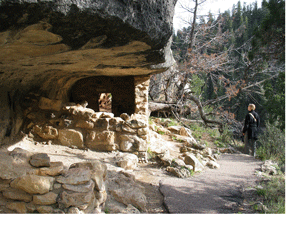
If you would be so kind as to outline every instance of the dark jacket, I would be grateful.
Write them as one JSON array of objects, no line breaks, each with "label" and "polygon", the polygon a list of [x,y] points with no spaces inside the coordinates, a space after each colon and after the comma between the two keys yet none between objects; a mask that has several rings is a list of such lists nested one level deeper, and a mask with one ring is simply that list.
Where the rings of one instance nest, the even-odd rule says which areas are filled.
[{"label": "dark jacket", "polygon": [[[248,114],[246,116],[244,125],[243,130],[242,132],[245,133],[247,132],[248,136],[248,139],[252,139],[257,140],[258,126],[259,128],[260,123],[260,119],[258,114],[253,110],[251,112],[248,112]],[[253,115],[252,117],[250,114],[250,113]],[[255,119],[253,117],[254,115]],[[255,120],[256,118],[256,122]]]}]

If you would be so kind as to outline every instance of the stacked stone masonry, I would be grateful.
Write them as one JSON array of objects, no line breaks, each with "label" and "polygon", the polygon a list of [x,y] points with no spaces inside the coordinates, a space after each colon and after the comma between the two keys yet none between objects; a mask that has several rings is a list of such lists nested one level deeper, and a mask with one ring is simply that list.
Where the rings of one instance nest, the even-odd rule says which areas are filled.
[{"label": "stacked stone masonry", "polygon": [[55,100],[44,97],[40,97],[36,106],[31,107],[25,112],[28,120],[24,131],[34,137],[36,141],[48,142],[81,149],[88,148],[97,151],[114,151],[118,150],[124,152],[130,152],[136,154],[140,160],[147,161],[148,120],[148,94],[149,76],[145,77],[135,77],[134,81],[135,89],[135,113],[131,115],[123,112],[119,117],[115,117],[113,113],[101,112],[96,112],[92,109],[86,107],[79,104],[69,103],[65,104],[60,100]]},{"label": "stacked stone masonry", "polygon": [[[0,177],[0,192],[6,201],[5,207],[15,213],[46,213],[73,214],[102,213],[107,197],[105,182],[107,173],[107,169],[106,165],[97,160],[87,161],[73,164],[67,169],[62,162],[51,162],[47,154],[43,153],[39,153],[29,156],[30,160],[24,159],[31,166],[31,170],[16,178]],[[16,149],[9,155],[21,157],[24,157],[24,153],[29,153],[25,156],[32,154],[24,150],[20,149]]]}]

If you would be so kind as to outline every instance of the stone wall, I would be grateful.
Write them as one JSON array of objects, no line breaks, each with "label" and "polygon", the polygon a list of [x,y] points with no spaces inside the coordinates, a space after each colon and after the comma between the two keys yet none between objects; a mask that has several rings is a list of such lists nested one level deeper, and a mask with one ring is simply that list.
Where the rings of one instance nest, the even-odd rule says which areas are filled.
[{"label": "stone wall", "polygon": [[[88,148],[97,151],[113,151],[117,150],[125,152],[130,152],[136,154],[142,160],[146,160],[148,133],[148,95],[149,75],[142,77],[133,77],[134,85],[133,93],[130,101],[134,101],[134,113],[130,114],[125,112],[118,116],[113,113],[101,112],[96,112],[92,109],[82,105],[73,103],[65,103],[61,100],[55,100],[40,96],[31,97],[31,104],[24,112],[25,122],[23,130],[26,133],[31,135],[37,141],[46,142],[50,142],[61,145],[83,149]],[[124,96],[124,98],[130,98],[130,96]],[[87,91],[90,87],[85,87]],[[114,95],[113,97],[113,105],[114,103]]]},{"label": "stone wall", "polygon": [[0,192],[2,195],[2,202],[6,201],[5,208],[6,213],[12,212],[17,213],[66,213],[70,214],[101,213],[104,207],[107,196],[105,184],[107,169],[106,165],[97,160],[86,161],[73,164],[67,169],[62,162],[50,162],[49,156],[44,153],[32,154],[22,149],[18,148],[9,153],[11,158],[19,161],[19,165],[24,163],[24,169],[20,176],[11,176],[14,172],[14,168],[10,171],[5,170],[0,172]]}]

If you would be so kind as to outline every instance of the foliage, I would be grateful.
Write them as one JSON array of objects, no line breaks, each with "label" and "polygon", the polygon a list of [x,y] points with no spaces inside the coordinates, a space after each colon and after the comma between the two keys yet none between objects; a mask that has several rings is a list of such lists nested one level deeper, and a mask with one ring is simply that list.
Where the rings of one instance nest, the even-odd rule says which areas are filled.
[{"label": "foliage", "polygon": [[267,160],[270,159],[275,161],[278,162],[279,166],[285,166],[285,133],[281,130],[275,126],[268,123],[266,123],[266,127],[262,135],[260,137],[259,135],[258,144],[259,146],[257,150],[257,156],[263,160]]},{"label": "foliage", "polygon": [[223,132],[221,133],[219,137],[217,137],[217,141],[219,141],[219,143],[224,143],[222,144],[226,146],[221,146],[223,147],[227,146],[231,143],[233,139],[232,134],[232,132],[230,132],[229,127],[228,125],[225,125],[224,129],[223,127]]},{"label": "foliage", "polygon": [[280,176],[278,177],[273,178],[269,181],[261,184],[262,188],[257,189],[257,194],[263,197],[263,205],[266,206],[259,209],[256,205],[255,209],[264,212],[262,213],[277,214],[284,214],[285,212],[285,178],[284,176]]},{"label": "foliage", "polygon": [[[255,3],[248,5],[242,5],[240,1],[229,10],[214,17],[210,12],[207,16],[198,16],[197,23],[183,29],[174,34],[172,48],[175,58],[179,64],[178,80],[181,87],[186,87],[186,83],[190,83],[190,90],[192,94],[198,97],[202,104],[204,113],[200,113],[200,117],[206,122],[203,116],[210,115],[210,119],[216,121],[214,118],[228,122],[228,120],[218,116],[228,112],[238,121],[243,120],[249,103],[255,103],[258,107],[258,112],[262,118],[266,118],[269,122],[276,121],[284,121],[284,110],[283,103],[285,95],[280,88],[284,86],[282,78],[276,78],[284,72],[285,24],[284,16],[285,0],[263,0],[261,8]],[[281,105],[281,110],[273,106],[271,101]],[[282,128],[285,124],[277,124]],[[175,101],[181,101],[180,97]],[[207,108],[212,109],[209,113]],[[195,39],[190,40],[191,36]]]},{"label": "foliage", "polygon": [[280,129],[284,131],[285,129],[285,74],[283,71],[276,80],[275,78],[273,82],[269,81],[264,84],[265,93],[266,101],[265,105],[264,105],[268,113],[268,122],[276,126]]}]

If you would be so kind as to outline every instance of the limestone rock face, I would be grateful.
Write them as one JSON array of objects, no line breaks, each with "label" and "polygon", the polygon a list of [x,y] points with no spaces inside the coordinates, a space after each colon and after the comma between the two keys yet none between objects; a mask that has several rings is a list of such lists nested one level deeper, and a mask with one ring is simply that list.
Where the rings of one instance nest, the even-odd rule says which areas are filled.
[{"label": "limestone rock face", "polygon": [[[130,1],[110,0],[94,1],[78,0],[74,1],[56,0],[39,1],[33,0],[8,0],[0,2],[0,88],[2,93],[0,97],[0,107],[2,111],[0,118],[0,141],[8,139],[18,134],[22,126],[27,109],[33,105],[41,109],[57,111],[62,107],[65,102],[70,102],[71,96],[70,91],[76,82],[81,80],[100,76],[107,77],[118,77],[147,76],[165,71],[174,63],[170,48],[173,28],[173,17],[176,0],[148,0]],[[147,111],[147,103],[140,99],[146,97],[136,95],[131,104],[136,106],[140,110]],[[89,103],[92,107],[97,100],[96,95]],[[124,113],[123,109],[118,109],[120,113]],[[134,113],[136,109],[132,109],[130,114]],[[88,90],[92,92],[92,87],[83,91]],[[96,84],[91,82],[90,87]],[[120,93],[125,90],[120,88]],[[135,90],[134,86],[129,90]]]}]

